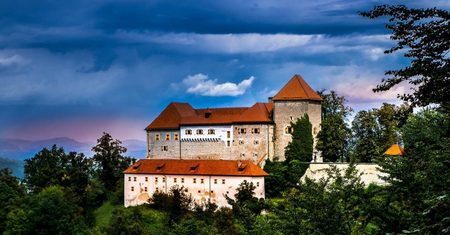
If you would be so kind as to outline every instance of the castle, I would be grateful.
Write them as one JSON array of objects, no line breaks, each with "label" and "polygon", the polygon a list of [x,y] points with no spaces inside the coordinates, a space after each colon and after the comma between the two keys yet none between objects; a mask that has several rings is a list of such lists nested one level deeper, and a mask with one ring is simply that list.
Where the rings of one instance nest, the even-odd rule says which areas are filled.
[{"label": "castle", "polygon": [[[260,166],[266,159],[275,160],[284,160],[284,152],[287,145],[291,140],[291,123],[307,114],[313,127],[312,132],[315,139],[320,127],[321,119],[321,98],[305,81],[300,75],[294,75],[284,87],[266,103],[257,103],[250,107],[216,108],[195,109],[189,103],[171,103],[146,127],[147,137],[147,159],[206,159],[239,160],[248,160]],[[314,161],[321,161],[319,154],[314,152]]]},{"label": "castle", "polygon": [[[147,159],[141,159],[124,171],[124,207],[139,205],[147,202],[155,192],[169,193],[172,187],[181,187],[200,205],[208,201],[215,203],[219,206],[229,206],[225,197],[233,198],[240,184],[246,181],[255,185],[255,196],[259,198],[265,198],[264,177],[269,175],[260,168],[266,159],[275,160],[284,160],[284,151],[291,138],[292,128],[291,123],[308,114],[313,130],[314,140],[319,130],[321,121],[321,97],[298,75],[294,75],[290,81],[274,96],[266,103],[257,103],[250,107],[228,108],[217,108],[195,109],[187,103],[170,103],[146,129],[147,135]],[[320,156],[315,152],[316,157]]]}]

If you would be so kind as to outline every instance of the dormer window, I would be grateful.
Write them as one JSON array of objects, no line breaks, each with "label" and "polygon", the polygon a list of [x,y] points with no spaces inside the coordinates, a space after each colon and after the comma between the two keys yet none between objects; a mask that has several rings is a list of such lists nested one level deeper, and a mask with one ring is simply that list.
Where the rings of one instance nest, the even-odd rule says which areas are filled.
[{"label": "dormer window", "polygon": [[208,135],[214,135],[215,134],[215,130],[213,129],[208,129]]},{"label": "dormer window", "polygon": [[156,166],[156,170],[159,171],[160,171],[164,168],[165,164],[160,164]]},{"label": "dormer window", "polygon": [[196,132],[197,135],[203,135],[203,129],[197,129]]},{"label": "dormer window", "polygon": [[186,129],[185,132],[186,135],[192,135],[192,130],[190,129]]},{"label": "dormer window", "polygon": [[197,165],[193,165],[190,167],[190,171],[194,171],[198,169],[199,165],[200,164],[195,164]]}]

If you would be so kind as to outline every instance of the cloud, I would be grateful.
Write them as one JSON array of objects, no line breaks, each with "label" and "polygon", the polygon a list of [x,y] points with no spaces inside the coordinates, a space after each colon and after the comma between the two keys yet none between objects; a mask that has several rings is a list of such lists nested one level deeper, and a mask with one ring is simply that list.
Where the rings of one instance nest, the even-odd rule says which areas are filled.
[{"label": "cloud", "polygon": [[208,75],[205,75],[201,73],[197,73],[199,74],[191,75],[187,76],[187,78],[183,79],[183,84],[187,86],[187,92],[189,93],[196,94],[204,96],[238,96],[244,94],[248,88],[250,88],[255,78],[255,77],[251,76],[250,78],[243,80],[239,84],[228,82],[218,84],[216,79],[209,79]]}]

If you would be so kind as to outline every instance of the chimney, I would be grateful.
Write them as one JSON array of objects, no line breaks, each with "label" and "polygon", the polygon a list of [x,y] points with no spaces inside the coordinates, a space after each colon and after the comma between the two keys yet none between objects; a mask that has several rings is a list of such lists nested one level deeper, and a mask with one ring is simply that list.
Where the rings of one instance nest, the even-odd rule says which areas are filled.
[{"label": "chimney", "polygon": [[273,101],[273,99],[272,101],[273,97],[268,97],[268,103],[272,103]]}]

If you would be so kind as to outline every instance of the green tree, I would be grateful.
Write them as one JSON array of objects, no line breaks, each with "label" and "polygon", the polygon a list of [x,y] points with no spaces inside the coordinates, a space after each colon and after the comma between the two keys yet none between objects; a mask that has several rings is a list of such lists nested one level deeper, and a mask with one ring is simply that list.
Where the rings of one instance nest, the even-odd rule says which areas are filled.
[{"label": "green tree", "polygon": [[99,173],[99,179],[103,184],[106,190],[113,192],[116,188],[118,182],[123,176],[123,171],[130,166],[134,159],[127,157],[122,155],[128,150],[122,146],[122,142],[119,140],[114,140],[111,135],[107,133],[103,133],[103,134],[97,141],[97,145],[92,148],[95,153],[93,159],[97,165]]},{"label": "green tree", "polygon": [[302,118],[298,119],[295,123],[291,123],[291,127],[293,128],[293,132],[291,133],[292,137],[292,141],[288,144],[285,150],[285,157],[287,161],[297,160],[301,162],[309,162],[312,160],[313,150],[312,126],[310,122],[307,113]]},{"label": "green tree", "polygon": [[286,188],[288,184],[287,179],[287,175],[288,167],[286,162],[287,160],[284,162],[273,161],[267,160],[265,163],[264,167],[264,171],[265,171],[270,175],[266,177],[265,178],[265,190],[266,196],[271,197],[276,197],[280,195]]},{"label": "green tree", "polygon": [[143,212],[144,208],[139,206],[133,207],[127,208],[119,207],[114,210],[111,220],[110,225],[107,230],[107,234],[114,235],[121,235],[125,234],[132,235],[141,235],[150,234],[145,229]]},{"label": "green tree", "polygon": [[406,101],[410,101],[413,105],[424,106],[431,104],[439,104],[449,112],[450,108],[448,94],[450,94],[450,59],[448,55],[450,48],[450,12],[446,10],[434,8],[422,9],[415,9],[409,8],[403,5],[392,6],[388,5],[377,6],[371,11],[359,13],[363,16],[371,18],[388,17],[388,22],[385,27],[392,32],[391,39],[396,41],[397,45],[384,52],[388,54],[396,52],[405,52],[404,57],[409,58],[410,64],[407,66],[397,70],[390,70],[385,73],[390,77],[381,82],[373,91],[386,91],[399,84],[406,81],[415,87],[411,94],[402,94],[401,98]]},{"label": "green tree", "polygon": [[193,207],[193,200],[191,196],[187,194],[184,187],[173,186],[168,194],[161,192],[155,192],[153,196],[149,199],[150,207],[156,209],[164,211],[168,213],[168,221],[169,225],[179,222]]},{"label": "green tree", "polygon": [[351,114],[352,110],[351,108],[345,105],[346,100],[343,96],[339,96],[333,91],[327,94],[324,90],[317,93],[322,97],[322,112],[321,129],[317,135],[317,144],[316,148],[320,151],[324,161],[335,162],[339,160],[342,161],[346,160],[348,157],[349,140],[351,136],[351,131],[347,124],[347,117]]},{"label": "green tree", "polygon": [[20,205],[20,201],[21,197],[25,196],[25,192],[22,186],[17,178],[13,176],[11,170],[6,168],[0,170],[0,208],[2,208],[0,211],[0,234],[4,233],[6,226],[7,216],[9,212],[19,207]]},{"label": "green tree", "polygon": [[380,156],[381,156],[382,150],[380,144],[380,133],[379,126],[377,122],[375,111],[372,110],[366,111],[363,110],[358,112],[352,122],[353,142],[353,151],[352,155],[357,161],[362,162],[372,162],[372,160]]},{"label": "green tree", "polygon": [[407,156],[397,157],[384,157],[380,163],[381,169],[389,175],[386,178],[389,195],[389,202],[388,207],[392,205],[400,205],[402,212],[402,216],[397,218],[397,223],[401,225],[398,230],[412,231],[422,234],[447,234],[450,230],[450,173],[449,168],[450,160],[450,120],[448,115],[431,110],[427,110],[410,116],[402,130],[402,134]]},{"label": "green tree", "polygon": [[398,108],[392,104],[384,103],[380,109],[374,110],[377,121],[379,128],[378,128],[380,132],[379,137],[379,147],[381,151],[384,151],[390,147],[391,145],[399,142],[399,138],[397,118],[396,117]]}]

